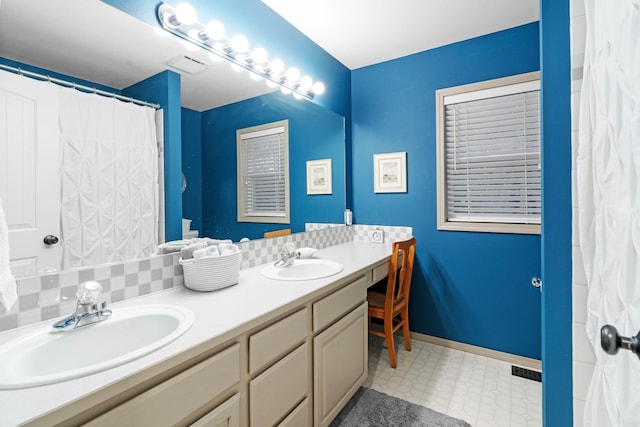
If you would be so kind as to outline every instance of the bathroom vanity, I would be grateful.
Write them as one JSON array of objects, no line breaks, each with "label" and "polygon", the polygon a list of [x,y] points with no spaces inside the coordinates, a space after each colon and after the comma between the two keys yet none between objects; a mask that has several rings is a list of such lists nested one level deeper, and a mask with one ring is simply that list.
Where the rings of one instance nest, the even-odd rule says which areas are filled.
[{"label": "bathroom vanity", "polygon": [[[350,242],[322,249],[315,257],[341,262],[344,268],[340,273],[321,279],[301,281],[278,281],[262,277],[261,266],[241,270],[239,285],[204,294],[179,287],[112,305],[115,314],[120,307],[153,304],[172,304],[191,309],[196,320],[186,333],[161,349],[123,365],[91,375],[55,384],[24,389],[0,391],[0,425],[88,425],[93,426],[134,425],[257,426],[327,426],[367,377],[367,287],[386,275],[391,251],[390,245]],[[0,343],[43,325],[39,324],[0,335]],[[69,351],[100,351],[99,347]]]}]

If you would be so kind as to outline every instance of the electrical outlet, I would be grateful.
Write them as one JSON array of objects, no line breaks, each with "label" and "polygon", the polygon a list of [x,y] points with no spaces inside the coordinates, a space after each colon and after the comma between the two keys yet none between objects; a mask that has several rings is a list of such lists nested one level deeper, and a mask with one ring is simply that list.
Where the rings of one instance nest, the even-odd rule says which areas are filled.
[{"label": "electrical outlet", "polygon": [[384,234],[383,230],[380,230],[376,229],[374,230],[369,230],[368,234],[369,236],[369,242],[374,243],[383,243],[384,239]]}]

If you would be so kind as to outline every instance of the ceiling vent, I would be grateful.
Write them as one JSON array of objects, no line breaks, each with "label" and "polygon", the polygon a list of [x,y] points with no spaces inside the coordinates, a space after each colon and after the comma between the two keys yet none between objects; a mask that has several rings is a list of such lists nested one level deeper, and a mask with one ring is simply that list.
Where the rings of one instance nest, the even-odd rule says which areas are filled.
[{"label": "ceiling vent", "polygon": [[170,66],[178,70],[191,74],[196,74],[203,71],[208,68],[208,64],[197,59],[190,57],[186,55],[180,55],[171,59],[167,62]]}]

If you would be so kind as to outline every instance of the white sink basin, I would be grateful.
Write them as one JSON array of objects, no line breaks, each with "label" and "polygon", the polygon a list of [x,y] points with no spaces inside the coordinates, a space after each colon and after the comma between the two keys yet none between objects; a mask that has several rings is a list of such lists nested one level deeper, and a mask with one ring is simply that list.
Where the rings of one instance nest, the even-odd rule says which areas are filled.
[{"label": "white sink basin", "polygon": [[327,277],[338,273],[343,270],[343,266],[339,263],[331,260],[319,259],[296,259],[292,265],[285,267],[277,267],[270,265],[262,269],[261,274],[267,278],[277,280],[291,281],[312,280]]},{"label": "white sink basin", "polygon": [[145,355],[154,351],[174,340],[188,330],[193,322],[194,317],[191,311],[180,307],[168,305],[149,305],[144,306],[117,308],[113,310],[112,318],[70,331],[60,332],[52,332],[51,327],[47,325],[32,333],[15,339],[0,346],[0,389],[14,389],[54,383],[84,376],[109,369]]}]

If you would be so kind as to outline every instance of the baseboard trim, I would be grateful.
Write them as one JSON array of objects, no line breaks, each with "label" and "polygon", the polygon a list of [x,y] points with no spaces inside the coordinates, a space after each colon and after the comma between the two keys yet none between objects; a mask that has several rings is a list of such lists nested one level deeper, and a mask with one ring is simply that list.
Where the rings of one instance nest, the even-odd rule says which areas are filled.
[{"label": "baseboard trim", "polygon": [[499,360],[518,366],[539,371],[542,371],[541,361],[539,360],[503,352],[445,339],[415,332],[411,332],[411,337],[416,340],[425,342],[474,354]]}]

